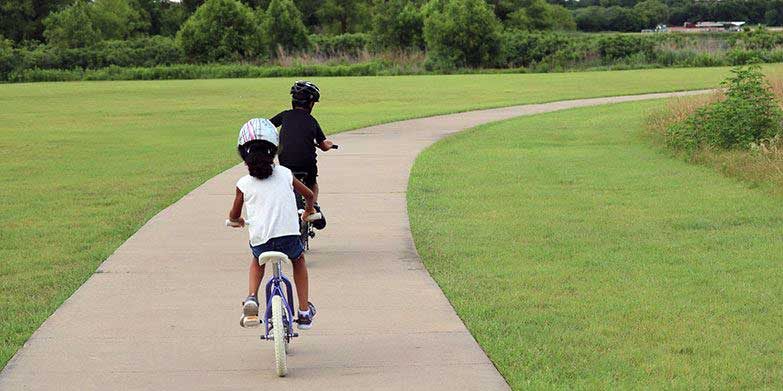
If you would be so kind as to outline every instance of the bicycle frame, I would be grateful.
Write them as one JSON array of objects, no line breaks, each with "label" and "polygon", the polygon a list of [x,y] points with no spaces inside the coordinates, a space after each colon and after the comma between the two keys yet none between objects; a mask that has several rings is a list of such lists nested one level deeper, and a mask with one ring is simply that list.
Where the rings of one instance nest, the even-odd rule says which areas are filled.
[{"label": "bicycle frame", "polygon": [[[273,296],[280,295],[287,311],[286,327],[287,325],[286,336],[290,339],[293,335],[293,309],[292,304],[293,292],[292,285],[289,279],[282,274],[281,260],[277,260],[272,264],[273,268],[272,278],[268,281],[265,288],[266,306],[264,320],[265,328],[264,339],[269,339],[270,327],[270,321],[272,314],[272,308],[271,301]],[[285,285],[285,292],[283,289],[282,285]]]}]

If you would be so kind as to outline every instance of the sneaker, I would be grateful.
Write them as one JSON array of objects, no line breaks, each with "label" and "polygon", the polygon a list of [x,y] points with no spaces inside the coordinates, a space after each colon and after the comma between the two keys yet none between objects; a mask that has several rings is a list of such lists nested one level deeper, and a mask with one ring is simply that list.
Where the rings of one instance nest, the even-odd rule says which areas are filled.
[{"label": "sneaker", "polygon": [[248,316],[259,316],[259,306],[257,297],[253,295],[249,295],[243,303],[243,315],[247,317]]},{"label": "sneaker", "polygon": [[313,227],[319,230],[320,230],[324,229],[326,225],[326,221],[325,216],[321,210],[320,206],[317,204],[314,205],[316,212],[321,213],[321,218],[312,222]]},{"label": "sneaker", "polygon": [[256,297],[251,295],[247,297],[243,303],[243,315],[240,320],[241,327],[246,328],[258,327],[260,323],[258,316],[259,308],[258,302]]},{"label": "sneaker", "polygon": [[298,329],[302,330],[306,330],[311,328],[313,319],[316,314],[316,309],[314,305],[310,302],[307,303],[309,308],[307,313],[305,313],[300,310],[298,312],[298,319],[295,321],[298,325]]}]

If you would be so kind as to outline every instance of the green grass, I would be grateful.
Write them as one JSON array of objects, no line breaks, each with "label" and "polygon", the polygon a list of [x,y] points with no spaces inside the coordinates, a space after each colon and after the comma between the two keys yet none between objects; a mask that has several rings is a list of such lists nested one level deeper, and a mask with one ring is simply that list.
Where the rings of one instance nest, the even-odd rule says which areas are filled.
[{"label": "green grass", "polygon": [[[0,273],[0,368],[31,334],[95,270],[97,266],[150,217],[210,177],[238,162],[233,145],[240,124],[253,116],[270,116],[289,105],[287,92],[292,79],[260,79],[177,81],[49,83],[0,85]],[[325,93],[315,113],[327,133],[406,118],[478,108],[586,97],[714,87],[727,73],[727,68],[712,68],[525,75],[469,75],[394,77],[314,78]]]},{"label": "green grass", "polygon": [[640,137],[647,112],[663,105],[658,101],[578,109],[516,119],[475,129],[443,140],[421,154],[414,166],[409,188],[409,210],[416,246],[427,267],[479,343],[514,389],[542,388],[577,389],[738,389],[783,389],[783,205],[780,198],[720,174],[707,167],[691,165],[659,151]]}]

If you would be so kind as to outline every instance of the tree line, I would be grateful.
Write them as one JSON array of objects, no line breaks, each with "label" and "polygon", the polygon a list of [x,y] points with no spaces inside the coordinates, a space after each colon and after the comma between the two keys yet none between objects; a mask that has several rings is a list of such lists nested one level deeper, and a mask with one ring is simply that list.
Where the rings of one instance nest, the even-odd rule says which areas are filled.
[{"label": "tree line", "polygon": [[[486,4],[504,28],[528,30],[635,31],[660,24],[681,25],[685,22],[712,20],[733,20],[746,21],[752,24],[783,25],[783,0],[520,0],[486,0]],[[18,43],[28,41],[51,42],[73,44],[79,42],[66,42],[73,36],[83,35],[82,42],[93,42],[97,39],[125,39],[140,35],[175,36],[189,17],[193,15],[206,0],[183,0],[177,3],[166,0],[16,0],[0,3],[0,36]],[[297,16],[309,34],[334,34],[379,32],[390,23],[400,27],[394,32],[397,36],[383,37],[382,40],[396,39],[395,44],[422,44],[420,33],[423,17],[422,12],[428,2],[423,0],[292,0]],[[269,8],[273,0],[240,0],[250,12],[261,14],[275,12]],[[403,32],[402,26],[411,30]]]}]

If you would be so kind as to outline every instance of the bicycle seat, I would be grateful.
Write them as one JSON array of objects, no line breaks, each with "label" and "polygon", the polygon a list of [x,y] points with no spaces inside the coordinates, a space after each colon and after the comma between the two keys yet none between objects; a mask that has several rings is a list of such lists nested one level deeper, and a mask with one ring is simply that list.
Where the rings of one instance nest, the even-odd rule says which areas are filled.
[{"label": "bicycle seat", "polygon": [[272,263],[279,259],[284,263],[291,263],[291,262],[287,255],[281,252],[273,251],[268,251],[262,253],[258,258],[258,262],[262,265],[268,263]]}]

